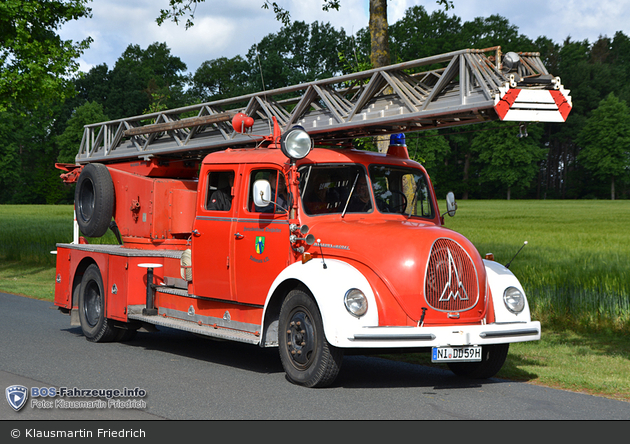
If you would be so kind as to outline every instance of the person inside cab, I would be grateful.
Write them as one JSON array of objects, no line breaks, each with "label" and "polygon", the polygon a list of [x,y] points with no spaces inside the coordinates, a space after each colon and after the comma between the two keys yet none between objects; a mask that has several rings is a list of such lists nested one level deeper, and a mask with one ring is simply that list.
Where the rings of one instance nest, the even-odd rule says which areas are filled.
[{"label": "person inside cab", "polygon": [[234,182],[234,172],[218,172],[216,173],[211,173],[211,180],[217,178],[217,188],[211,192],[208,200],[207,207],[208,210],[223,211],[229,211],[231,207],[232,197],[232,189]]},{"label": "person inside cab", "polygon": [[372,210],[372,203],[369,189],[365,175],[361,174],[358,178],[354,189],[351,196],[350,201],[347,208],[347,212],[368,212]]}]

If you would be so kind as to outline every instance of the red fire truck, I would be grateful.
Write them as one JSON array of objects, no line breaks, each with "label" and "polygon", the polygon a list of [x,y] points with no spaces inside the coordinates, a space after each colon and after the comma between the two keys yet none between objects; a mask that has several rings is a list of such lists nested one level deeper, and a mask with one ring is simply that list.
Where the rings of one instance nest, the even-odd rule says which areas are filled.
[{"label": "red fire truck", "polygon": [[[499,47],[482,50],[463,50],[384,68],[152,114],[87,125],[75,165],[60,165],[65,182],[76,182],[74,241],[57,245],[55,304],[93,342],[130,340],[139,329],[153,331],[162,326],[220,339],[277,348],[289,381],[309,387],[330,386],[339,372],[345,350],[413,350],[431,352],[433,362],[446,363],[455,374],[478,378],[490,378],[502,367],[511,342],[539,340],[541,323],[531,320],[524,289],[507,267],[481,257],[469,240],[444,226],[444,214],[455,215],[455,197],[449,192],[446,211],[442,214],[426,169],[409,157],[403,133],[496,120],[564,122],[571,107],[571,98],[558,79],[547,72],[536,53],[502,54]],[[355,137],[390,136],[387,153],[362,151],[349,146]],[[111,229],[119,240],[117,245],[88,244],[84,237],[99,238]]]}]

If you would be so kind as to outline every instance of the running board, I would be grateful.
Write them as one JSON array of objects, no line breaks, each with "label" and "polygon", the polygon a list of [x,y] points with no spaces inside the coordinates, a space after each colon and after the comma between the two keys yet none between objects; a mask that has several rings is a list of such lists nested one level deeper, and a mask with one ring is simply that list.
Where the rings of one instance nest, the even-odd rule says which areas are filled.
[{"label": "running board", "polygon": [[134,320],[150,324],[172,328],[219,339],[234,341],[258,345],[260,342],[260,334],[253,333],[216,326],[204,325],[200,325],[194,322],[182,320],[164,316],[158,311],[158,315],[152,316],[143,315],[142,310],[147,306],[143,305],[133,305],[128,307],[128,319]]}]

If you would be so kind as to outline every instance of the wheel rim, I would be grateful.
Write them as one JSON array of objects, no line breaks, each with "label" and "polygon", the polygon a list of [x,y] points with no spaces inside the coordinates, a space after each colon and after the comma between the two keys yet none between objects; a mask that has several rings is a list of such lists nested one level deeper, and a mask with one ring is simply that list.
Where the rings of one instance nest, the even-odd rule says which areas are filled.
[{"label": "wheel rim", "polygon": [[314,358],[317,342],[315,329],[312,321],[312,317],[308,311],[302,308],[294,310],[291,314],[289,324],[286,332],[287,338],[287,342],[286,347],[293,366],[300,370],[304,370],[310,366]]},{"label": "wheel rim", "polygon": [[80,191],[78,206],[79,206],[79,210],[83,220],[88,221],[91,219],[94,211],[95,194],[94,185],[91,180],[86,180],[82,183]]},{"label": "wheel rim", "polygon": [[84,297],[84,312],[85,318],[88,324],[92,327],[96,326],[100,317],[101,312],[100,297],[100,292],[98,284],[94,281],[90,281],[86,289]]}]

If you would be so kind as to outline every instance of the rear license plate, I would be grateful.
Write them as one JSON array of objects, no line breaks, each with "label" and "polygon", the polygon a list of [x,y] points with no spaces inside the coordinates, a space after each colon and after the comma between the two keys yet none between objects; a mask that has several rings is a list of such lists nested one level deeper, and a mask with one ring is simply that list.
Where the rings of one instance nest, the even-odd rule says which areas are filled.
[{"label": "rear license plate", "polygon": [[462,347],[436,347],[432,348],[432,362],[453,362],[476,361],[481,361],[482,355],[482,350],[481,346],[466,346]]}]

